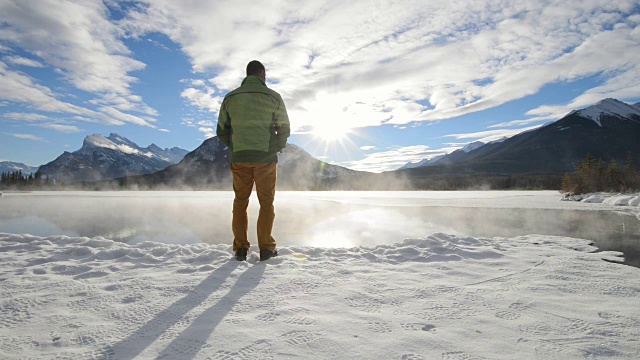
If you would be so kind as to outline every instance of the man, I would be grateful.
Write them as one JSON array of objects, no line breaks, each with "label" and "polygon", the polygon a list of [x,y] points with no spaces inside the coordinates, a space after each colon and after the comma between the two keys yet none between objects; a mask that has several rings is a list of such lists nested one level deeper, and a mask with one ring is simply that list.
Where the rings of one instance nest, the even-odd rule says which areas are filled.
[{"label": "man", "polygon": [[234,236],[233,249],[237,261],[245,261],[250,244],[248,240],[248,224],[247,209],[254,182],[256,187],[260,208],[257,224],[257,234],[261,262],[277,255],[276,243],[271,234],[275,216],[274,203],[277,173],[277,153],[283,149],[290,134],[290,124],[284,102],[278,93],[268,88],[265,83],[266,75],[265,67],[259,61],[253,60],[246,67],[246,76],[240,87],[227,94],[222,102],[218,118],[217,137],[232,150],[231,167],[235,197],[233,205],[233,213],[232,228]]}]

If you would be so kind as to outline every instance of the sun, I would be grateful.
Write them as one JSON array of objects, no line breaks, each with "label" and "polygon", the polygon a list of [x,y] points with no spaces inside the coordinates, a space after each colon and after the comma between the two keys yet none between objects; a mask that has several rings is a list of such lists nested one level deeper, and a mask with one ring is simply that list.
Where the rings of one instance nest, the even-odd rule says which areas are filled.
[{"label": "sun", "polygon": [[314,126],[311,132],[314,137],[321,140],[325,142],[339,142],[347,138],[350,132],[349,128],[341,126],[327,125],[321,126]]}]

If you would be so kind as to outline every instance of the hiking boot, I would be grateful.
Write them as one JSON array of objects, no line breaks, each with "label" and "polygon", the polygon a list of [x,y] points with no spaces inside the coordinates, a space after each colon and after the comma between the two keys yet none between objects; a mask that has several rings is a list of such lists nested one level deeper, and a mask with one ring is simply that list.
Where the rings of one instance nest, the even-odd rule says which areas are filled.
[{"label": "hiking boot", "polygon": [[239,248],[235,253],[235,259],[238,261],[246,261],[247,255],[247,249],[245,248]]},{"label": "hiking boot", "polygon": [[277,250],[272,251],[265,249],[260,249],[260,261],[264,261],[269,259],[270,258],[277,256],[278,254]]}]

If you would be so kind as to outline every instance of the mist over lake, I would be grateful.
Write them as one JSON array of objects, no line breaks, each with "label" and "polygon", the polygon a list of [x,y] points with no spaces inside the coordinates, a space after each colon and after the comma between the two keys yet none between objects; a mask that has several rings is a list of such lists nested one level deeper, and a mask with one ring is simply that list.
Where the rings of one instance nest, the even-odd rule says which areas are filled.
[{"label": "mist over lake", "polygon": [[[439,232],[461,236],[508,237],[536,234],[590,239],[599,249],[623,251],[627,262],[638,266],[640,223],[633,209],[595,204],[559,201],[560,193],[553,191],[463,191],[459,192],[279,192],[276,196],[276,218],[273,235],[281,246],[344,247],[390,245],[408,238],[424,237]],[[231,218],[232,192],[167,191],[163,192],[68,192],[5,193],[0,200],[0,232],[29,234],[41,236],[58,235],[100,237],[131,244],[149,241],[173,244],[205,243],[212,244],[228,244],[232,243]],[[256,246],[255,227],[258,211],[258,202],[254,192],[249,207],[249,240]]]}]

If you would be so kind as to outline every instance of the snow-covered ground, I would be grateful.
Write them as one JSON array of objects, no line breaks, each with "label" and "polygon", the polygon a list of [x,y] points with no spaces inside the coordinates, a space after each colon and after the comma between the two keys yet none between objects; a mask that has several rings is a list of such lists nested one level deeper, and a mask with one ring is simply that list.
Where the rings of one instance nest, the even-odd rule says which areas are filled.
[{"label": "snow-covered ground", "polygon": [[[128,244],[100,237],[0,233],[0,359],[448,359],[639,359],[640,355],[640,268],[622,265],[620,252],[598,251],[585,240],[572,237],[535,234],[487,237],[426,231],[421,235],[373,246],[339,247],[336,241],[326,238],[331,247],[281,244],[279,257],[258,263],[253,247],[248,262],[232,261],[230,244],[197,242],[178,244],[134,241]],[[638,216],[638,207],[601,203],[562,202],[558,192],[441,192],[429,193],[278,193],[277,214],[294,215],[281,208],[304,203],[311,214],[326,201],[336,205],[331,210],[357,205],[371,208],[368,214],[374,232],[393,223],[378,207],[465,207],[483,212],[490,208],[503,209],[577,210],[588,216],[590,210],[621,212]],[[217,201],[230,213],[229,193],[95,193],[94,203],[106,203],[113,196],[150,199],[180,196]],[[0,213],[9,218],[15,209],[6,209],[15,199],[29,205],[28,197],[46,196],[60,202],[81,194],[5,194],[0,201]],[[350,226],[336,214],[314,220],[332,227]]]}]

